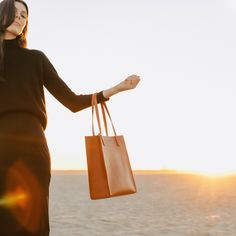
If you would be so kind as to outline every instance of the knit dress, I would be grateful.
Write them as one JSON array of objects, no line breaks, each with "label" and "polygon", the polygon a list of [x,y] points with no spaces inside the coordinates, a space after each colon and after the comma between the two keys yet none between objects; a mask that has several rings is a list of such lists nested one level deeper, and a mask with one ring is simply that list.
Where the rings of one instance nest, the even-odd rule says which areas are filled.
[{"label": "knit dress", "polygon": [[[44,87],[61,103],[74,113],[91,106],[91,94],[85,95],[76,95],[62,80],[47,57],[42,51],[23,48],[19,47],[16,39],[4,40],[4,69],[0,77],[0,236],[49,236],[49,226],[48,203],[50,178],[51,174],[50,161],[50,154],[44,132],[47,125],[47,117],[44,93]],[[102,102],[107,100],[101,90],[98,94],[98,102]]]}]

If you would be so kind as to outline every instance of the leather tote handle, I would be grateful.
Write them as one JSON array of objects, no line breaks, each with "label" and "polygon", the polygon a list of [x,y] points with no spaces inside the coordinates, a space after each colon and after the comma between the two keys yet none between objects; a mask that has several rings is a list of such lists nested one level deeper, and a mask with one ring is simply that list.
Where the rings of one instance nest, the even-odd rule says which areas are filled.
[{"label": "leather tote handle", "polygon": [[112,119],[109,111],[107,107],[105,102],[102,102],[101,105],[103,115],[104,125],[106,129],[107,135],[108,137],[107,126],[106,121],[106,117],[105,110],[110,120],[114,134],[116,137],[117,135]]},{"label": "leather tote handle", "polygon": [[[97,95],[96,93],[92,95],[92,130],[93,136],[95,136],[94,123],[94,109],[95,111],[95,112],[97,120],[99,131],[99,133],[102,137],[102,132],[100,119],[98,107],[97,100]],[[108,128],[107,124],[106,113],[107,113],[110,120],[115,137],[117,145],[119,145],[117,138],[117,134],[115,130],[115,128],[108,109],[104,101],[100,104],[101,106],[102,113],[103,119],[103,121],[105,129],[106,134],[108,137]]]},{"label": "leather tote handle", "polygon": [[102,112],[103,120],[106,134],[107,137],[108,135],[108,129],[106,117],[105,111],[104,107],[102,103],[100,103],[101,108]]},{"label": "leather tote handle", "polygon": [[92,95],[92,132],[93,136],[95,136],[94,121],[94,109],[95,109],[97,121],[99,130],[99,134],[102,135],[102,133],[100,119],[97,105],[97,101],[96,98],[97,94],[96,93]]}]

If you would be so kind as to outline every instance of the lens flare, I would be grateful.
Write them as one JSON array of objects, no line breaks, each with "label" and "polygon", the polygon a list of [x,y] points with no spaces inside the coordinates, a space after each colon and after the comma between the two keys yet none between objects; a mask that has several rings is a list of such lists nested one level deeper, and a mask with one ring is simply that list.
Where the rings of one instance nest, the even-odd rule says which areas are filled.
[{"label": "lens flare", "polygon": [[7,209],[9,211],[15,222],[29,232],[36,233],[40,226],[40,220],[42,216],[45,202],[44,192],[40,183],[36,177],[35,172],[37,169],[32,170],[32,167],[30,167],[25,163],[21,161],[16,161],[8,170],[6,176],[5,187],[5,191],[0,197],[0,207]]},{"label": "lens flare", "polygon": [[21,187],[17,187],[15,191],[13,192],[6,193],[1,199],[0,197],[0,206],[10,208],[18,207],[23,208],[25,208],[27,203],[27,198],[28,198],[26,193]]}]

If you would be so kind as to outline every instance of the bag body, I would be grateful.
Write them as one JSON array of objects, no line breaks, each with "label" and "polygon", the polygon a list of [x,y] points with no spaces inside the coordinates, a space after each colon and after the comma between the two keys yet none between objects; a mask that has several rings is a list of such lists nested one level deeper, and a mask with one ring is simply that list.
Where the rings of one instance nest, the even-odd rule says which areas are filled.
[{"label": "bag body", "polygon": [[[104,126],[106,131],[106,135],[102,135],[101,129],[101,125],[99,115],[96,94],[94,94],[92,98],[92,126],[93,136],[85,136],[85,141],[87,161],[89,186],[90,198],[94,200],[97,199],[107,198],[124,195],[135,193],[137,192],[135,181],[134,179],[124,138],[122,135],[117,135],[109,112],[105,103],[101,103],[101,107],[103,116]],[[114,136],[108,136],[108,132],[106,120],[106,112],[110,119],[114,133]],[[95,109],[99,130],[99,134],[95,136],[94,127],[94,111]]]}]

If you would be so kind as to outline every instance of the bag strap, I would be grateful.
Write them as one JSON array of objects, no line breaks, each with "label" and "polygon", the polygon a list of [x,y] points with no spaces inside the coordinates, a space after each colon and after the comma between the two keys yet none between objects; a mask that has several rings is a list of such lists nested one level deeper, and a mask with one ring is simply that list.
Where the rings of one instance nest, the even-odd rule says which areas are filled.
[{"label": "bag strap", "polygon": [[109,111],[105,102],[102,102],[101,105],[103,113],[104,125],[106,128],[107,130],[107,124],[104,123],[106,123],[106,119],[105,110],[106,112],[107,113],[111,123],[113,131],[115,136],[117,136],[117,135],[113,122]]},{"label": "bag strap", "polygon": [[[98,107],[97,100],[97,95],[96,93],[92,95],[92,130],[93,136],[95,136],[94,123],[94,109],[95,111],[98,125],[99,131],[99,133],[102,137],[102,132],[100,119]],[[110,120],[115,137],[117,145],[119,145],[117,138],[117,134],[115,130],[115,128],[108,109],[104,101],[100,104],[101,106],[102,113],[104,126],[105,128],[106,134],[108,137],[108,128],[107,124],[106,113],[107,113]]]},{"label": "bag strap", "polygon": [[98,127],[99,127],[99,131],[100,135],[102,135],[101,126],[100,119],[98,111],[96,96],[97,95],[96,93],[92,95],[92,132],[93,136],[95,136],[94,121],[94,108],[95,110],[97,119]]},{"label": "bag strap", "polygon": [[108,130],[106,117],[105,110],[103,104],[104,103],[100,103],[101,108],[102,112],[103,120],[106,134],[107,137],[108,135]]}]

